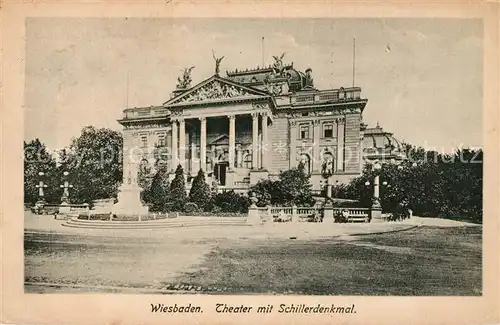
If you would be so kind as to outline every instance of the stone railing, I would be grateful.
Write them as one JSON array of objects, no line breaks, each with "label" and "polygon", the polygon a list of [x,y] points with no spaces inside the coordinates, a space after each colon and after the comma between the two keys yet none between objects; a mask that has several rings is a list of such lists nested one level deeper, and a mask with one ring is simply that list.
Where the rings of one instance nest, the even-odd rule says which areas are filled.
[{"label": "stone railing", "polygon": [[168,115],[169,114],[169,110],[163,107],[140,107],[142,108],[126,109],[123,113],[123,118],[126,119],[144,118],[149,117],[164,117]]},{"label": "stone railing", "polygon": [[348,218],[348,222],[366,222],[367,218],[368,220],[370,216],[370,209],[368,208],[333,208],[334,212],[334,213],[338,213],[344,211],[342,210],[347,210],[349,213]]},{"label": "stone railing", "polygon": [[[325,208],[321,207],[298,207],[294,206],[282,207],[268,206],[266,207],[261,207],[249,208],[249,216],[253,216],[254,220],[259,216],[260,222],[272,222],[274,217],[284,216],[287,221],[297,222],[302,221],[307,221],[308,217],[320,214],[324,216]],[[330,209],[332,216],[346,210],[348,211],[348,222],[367,222],[370,218],[370,208],[336,207],[331,207]]]},{"label": "stone railing", "polygon": [[290,96],[277,96],[276,99],[278,106],[287,105],[293,105],[291,106],[300,105],[318,103],[332,103],[354,101],[361,99],[361,88],[357,87],[351,87],[349,88],[342,88],[338,89],[314,92],[304,93],[300,93],[294,94]]}]

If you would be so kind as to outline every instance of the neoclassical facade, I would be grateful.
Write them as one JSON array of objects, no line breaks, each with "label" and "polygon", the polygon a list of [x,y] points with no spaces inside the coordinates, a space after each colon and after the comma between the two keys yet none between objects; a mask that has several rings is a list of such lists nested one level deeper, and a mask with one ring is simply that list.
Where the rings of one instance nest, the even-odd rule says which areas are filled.
[{"label": "neoclassical facade", "polygon": [[276,62],[271,66],[257,69],[228,71],[223,77],[219,75],[220,60],[216,62],[215,74],[191,87],[190,69],[186,69],[170,99],[161,105],[125,109],[123,118],[118,121],[124,128],[124,146],[125,152],[124,159],[124,176],[131,167],[152,174],[162,165],[173,173],[180,164],[190,179],[202,168],[207,176],[207,182],[217,181],[220,187],[243,191],[260,180],[276,177],[281,171],[296,167],[302,161],[311,178],[314,189],[319,189],[326,183],[321,174],[324,161],[334,170],[331,181],[346,182],[360,174],[363,166],[363,131],[362,114],[368,100],[361,97],[361,89],[357,87],[319,90],[315,88],[311,70],[297,71],[292,64],[286,65],[276,57]]}]

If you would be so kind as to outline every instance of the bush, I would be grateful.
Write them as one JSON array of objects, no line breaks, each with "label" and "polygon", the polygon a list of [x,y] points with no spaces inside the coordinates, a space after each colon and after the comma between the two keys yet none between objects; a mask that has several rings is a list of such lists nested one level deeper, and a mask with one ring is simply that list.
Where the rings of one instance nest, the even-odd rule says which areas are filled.
[{"label": "bush", "polygon": [[300,206],[312,206],[315,202],[311,190],[310,177],[305,173],[303,165],[301,163],[298,168],[293,168],[293,169],[281,172],[277,181],[266,180],[260,181],[258,183],[251,187],[250,191],[256,195],[258,206],[275,205],[289,206],[293,205]]},{"label": "bush", "polygon": [[141,197],[149,206],[151,212],[165,212],[167,209],[166,203],[168,198],[169,193],[169,189],[168,176],[166,172],[160,169],[154,176],[150,186],[141,192]]},{"label": "bush", "polygon": [[247,213],[250,205],[250,199],[245,195],[238,194],[233,191],[225,191],[227,192],[220,193],[215,196],[213,200],[213,204],[219,207],[222,212],[234,212]]},{"label": "bush", "polygon": [[209,208],[209,206],[211,199],[211,193],[209,185],[206,182],[205,175],[202,169],[200,169],[197,175],[193,180],[189,195],[189,200],[197,205],[201,209],[205,210]]},{"label": "bush", "polygon": [[221,213],[222,211],[222,209],[218,206],[214,205],[212,208],[210,213],[214,214]]},{"label": "bush", "polygon": [[184,212],[189,214],[190,213],[198,212],[199,210],[199,209],[196,203],[191,202],[187,202],[184,206]]},{"label": "bush", "polygon": [[169,208],[172,211],[182,211],[187,200],[186,190],[183,167],[179,164],[175,172],[175,176],[170,185],[170,193],[169,197],[170,201]]},{"label": "bush", "polygon": [[342,210],[338,210],[334,211],[334,222],[337,223],[346,223],[348,222],[348,218],[346,218],[343,214]]}]

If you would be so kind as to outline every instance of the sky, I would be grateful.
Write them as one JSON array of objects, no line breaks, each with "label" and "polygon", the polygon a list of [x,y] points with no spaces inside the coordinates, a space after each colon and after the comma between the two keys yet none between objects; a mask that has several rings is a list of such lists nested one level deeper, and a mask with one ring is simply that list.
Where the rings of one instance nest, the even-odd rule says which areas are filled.
[{"label": "sky", "polygon": [[373,127],[378,121],[385,131],[393,132],[398,139],[427,148],[448,151],[458,147],[482,147],[483,77],[483,28],[481,20],[465,19],[348,19],[266,19],[74,18],[28,18],[26,23],[25,141],[38,138],[51,149],[64,148],[87,125],[122,130],[117,121],[126,107],[159,105],[169,99],[183,68],[193,66],[192,79],[195,84],[213,75],[214,65],[212,50],[219,56],[226,56],[221,64],[221,76],[228,70],[254,68],[259,65],[272,63],[272,56],[286,52],[284,63],[292,62],[298,70],[312,69],[316,88],[323,89],[353,86],[353,41],[355,37],[355,85],[362,88],[362,97],[369,99],[363,115],[364,122]]}]

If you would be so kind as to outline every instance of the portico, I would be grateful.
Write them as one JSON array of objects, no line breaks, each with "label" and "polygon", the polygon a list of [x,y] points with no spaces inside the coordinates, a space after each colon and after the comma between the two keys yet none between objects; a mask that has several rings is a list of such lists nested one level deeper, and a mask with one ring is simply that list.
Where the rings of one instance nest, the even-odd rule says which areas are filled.
[{"label": "portico", "polygon": [[[177,165],[181,165],[185,171],[194,176],[200,168],[217,179],[220,185],[233,187],[235,182],[243,185],[251,172],[261,172],[267,169],[266,151],[268,138],[268,125],[272,122],[266,110],[254,110],[250,112],[245,112],[226,115],[213,114],[202,116],[191,116],[176,115],[171,118],[171,156],[169,164],[172,173],[176,170]],[[206,142],[208,137],[210,143]],[[214,130],[209,129],[213,126]]]}]

